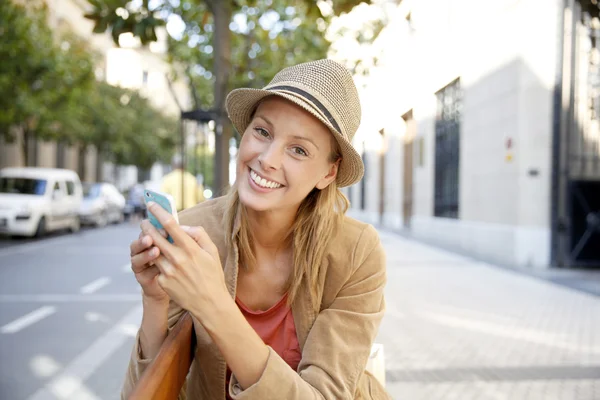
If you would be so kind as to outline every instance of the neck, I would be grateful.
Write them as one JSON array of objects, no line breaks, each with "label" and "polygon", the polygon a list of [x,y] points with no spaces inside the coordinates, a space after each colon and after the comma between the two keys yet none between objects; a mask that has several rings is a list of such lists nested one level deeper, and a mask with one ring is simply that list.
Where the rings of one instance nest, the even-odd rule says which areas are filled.
[{"label": "neck", "polygon": [[295,217],[295,212],[257,212],[253,210],[247,209],[248,220],[252,233],[254,241],[256,246],[262,249],[275,251],[285,246],[289,240],[288,235],[293,225]]}]

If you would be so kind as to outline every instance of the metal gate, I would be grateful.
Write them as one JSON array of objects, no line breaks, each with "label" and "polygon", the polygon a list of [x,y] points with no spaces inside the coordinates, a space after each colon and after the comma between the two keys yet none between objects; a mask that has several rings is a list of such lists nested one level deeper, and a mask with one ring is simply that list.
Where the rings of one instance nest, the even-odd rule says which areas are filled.
[{"label": "metal gate", "polygon": [[552,260],[554,265],[567,267],[590,266],[600,267],[600,18],[600,6],[597,0],[565,0],[563,27],[562,55],[558,70],[555,102],[554,151],[553,155]]}]

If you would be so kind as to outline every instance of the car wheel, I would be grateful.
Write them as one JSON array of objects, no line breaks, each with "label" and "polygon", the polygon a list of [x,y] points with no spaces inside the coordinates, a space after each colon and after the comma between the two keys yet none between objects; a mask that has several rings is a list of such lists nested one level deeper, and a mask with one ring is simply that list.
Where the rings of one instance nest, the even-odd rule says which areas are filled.
[{"label": "car wheel", "polygon": [[105,227],[108,223],[108,216],[106,212],[107,211],[102,211],[96,225],[98,227]]},{"label": "car wheel", "polygon": [[73,233],[75,233],[79,231],[81,227],[81,222],[79,217],[76,217],[74,221],[71,226],[70,231]]},{"label": "car wheel", "polygon": [[46,233],[46,221],[44,216],[42,216],[39,221],[38,224],[35,235],[35,237],[43,237]]}]

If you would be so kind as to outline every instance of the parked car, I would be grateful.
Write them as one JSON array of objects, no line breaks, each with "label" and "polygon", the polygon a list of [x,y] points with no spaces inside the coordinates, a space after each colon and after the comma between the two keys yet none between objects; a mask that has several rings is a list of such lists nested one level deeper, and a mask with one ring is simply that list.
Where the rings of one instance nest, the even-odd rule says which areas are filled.
[{"label": "parked car", "polygon": [[83,200],[80,207],[79,214],[82,224],[89,224],[102,227],[108,224],[122,222],[124,218],[125,203],[125,199],[115,186],[109,183],[95,183],[85,182],[83,185]]},{"label": "parked car", "polygon": [[64,169],[48,168],[18,167],[0,169],[0,233],[23,236],[42,236],[47,232],[62,229],[69,229],[73,231],[79,231],[80,223],[78,211],[82,201],[82,186],[78,175],[73,171]]},{"label": "parked car", "polygon": [[135,184],[128,190],[126,198],[126,216],[129,217],[136,216],[134,217],[144,218],[146,210],[145,203],[143,198],[144,194],[144,185],[139,183]]}]

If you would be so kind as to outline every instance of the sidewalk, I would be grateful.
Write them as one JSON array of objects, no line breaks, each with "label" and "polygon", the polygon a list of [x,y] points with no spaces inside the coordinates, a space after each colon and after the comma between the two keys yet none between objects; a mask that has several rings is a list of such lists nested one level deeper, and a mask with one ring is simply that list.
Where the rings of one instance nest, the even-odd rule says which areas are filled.
[{"label": "sidewalk", "polygon": [[544,400],[600,400],[600,297],[541,279],[494,266],[419,243],[392,233],[379,231],[387,252],[388,266],[388,282],[386,290],[387,310],[376,342],[384,344],[387,374],[387,388],[394,399],[517,400],[521,399]]}]

